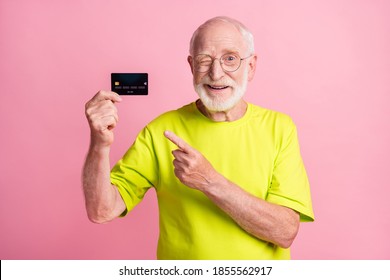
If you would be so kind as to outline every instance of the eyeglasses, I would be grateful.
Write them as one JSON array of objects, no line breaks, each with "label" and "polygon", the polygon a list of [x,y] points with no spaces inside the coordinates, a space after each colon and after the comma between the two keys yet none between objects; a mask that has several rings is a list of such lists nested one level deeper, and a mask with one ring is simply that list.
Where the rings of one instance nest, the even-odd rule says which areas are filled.
[{"label": "eyeglasses", "polygon": [[[238,54],[234,53],[227,53],[220,57],[219,60],[220,64],[222,68],[225,72],[233,72],[239,69],[242,60],[246,59],[252,56],[251,54],[250,56],[243,58],[241,58]],[[195,56],[194,61],[195,71],[201,73],[208,72],[210,69],[216,58],[213,58],[209,55],[205,54],[199,54]]]}]

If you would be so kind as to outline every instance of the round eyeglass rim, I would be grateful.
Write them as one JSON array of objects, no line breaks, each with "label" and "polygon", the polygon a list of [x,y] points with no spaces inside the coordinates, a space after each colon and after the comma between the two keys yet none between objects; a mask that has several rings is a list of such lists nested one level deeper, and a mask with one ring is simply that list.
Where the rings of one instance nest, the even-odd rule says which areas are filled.
[{"label": "round eyeglass rim", "polygon": [[[215,60],[218,59],[220,63],[221,67],[222,68],[224,72],[229,72],[229,73],[237,71],[240,68],[241,64],[242,61],[249,58],[255,54],[250,54],[249,56],[242,58],[237,54],[233,52],[234,53],[227,53],[218,58],[219,57],[213,57],[207,54],[204,54],[200,53],[196,55],[193,56],[194,60],[194,63],[196,57],[201,55],[210,57],[212,60],[212,62],[207,71],[199,71],[194,67],[196,72],[201,73],[205,73],[209,72]],[[221,58],[226,55],[228,55],[229,54],[233,54],[238,56],[239,58],[239,63],[238,67],[234,70],[230,71],[224,69],[223,65],[225,65],[221,62]]]}]

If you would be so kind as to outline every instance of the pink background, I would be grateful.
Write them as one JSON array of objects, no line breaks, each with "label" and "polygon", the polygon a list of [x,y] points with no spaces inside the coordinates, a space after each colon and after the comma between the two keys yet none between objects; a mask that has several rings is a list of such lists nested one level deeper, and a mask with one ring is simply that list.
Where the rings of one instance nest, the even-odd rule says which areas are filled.
[{"label": "pink background", "polygon": [[100,89],[110,89],[110,72],[149,72],[150,96],[128,97],[119,105],[120,121],[111,155],[112,165],[119,159],[145,124],[164,111],[176,108],[197,99],[192,87],[191,73],[186,61],[189,39],[196,27],[207,19],[217,15],[228,15],[243,21],[254,33],[259,62],[255,79],[249,85],[247,100],[261,106],[284,112],[292,116],[298,127],[302,153],[310,179],[316,222],[302,225],[292,249],[293,259],[390,259],[389,157],[390,153],[390,2],[383,0],[279,1],[237,0],[157,1],[146,0],[132,1],[31,1],[9,0],[0,2],[0,123],[1,127],[0,226],[0,259],[154,259],[158,233],[158,219],[155,192],[150,190],[143,202],[127,217],[105,225],[91,224],[86,217],[80,179],[82,166],[89,142],[89,130],[84,114],[84,104]]}]

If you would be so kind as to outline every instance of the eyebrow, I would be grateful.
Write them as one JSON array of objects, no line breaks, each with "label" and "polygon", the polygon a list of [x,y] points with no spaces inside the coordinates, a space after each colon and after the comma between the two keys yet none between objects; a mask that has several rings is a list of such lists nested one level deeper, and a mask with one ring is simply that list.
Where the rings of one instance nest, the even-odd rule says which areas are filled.
[{"label": "eyebrow", "polygon": [[225,49],[224,48],[223,53],[239,53],[240,51],[236,48],[234,49]]},{"label": "eyebrow", "polygon": [[[222,51],[222,55],[220,56],[227,54],[232,53],[236,54],[240,56],[240,52],[238,50],[226,49]],[[211,54],[204,52],[200,52],[200,53],[193,55],[196,56],[201,55],[205,55],[212,56]]]}]

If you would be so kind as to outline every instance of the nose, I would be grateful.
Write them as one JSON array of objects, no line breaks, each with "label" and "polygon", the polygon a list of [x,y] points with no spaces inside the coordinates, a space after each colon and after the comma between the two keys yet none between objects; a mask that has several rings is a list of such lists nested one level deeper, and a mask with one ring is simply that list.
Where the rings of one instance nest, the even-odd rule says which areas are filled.
[{"label": "nose", "polygon": [[209,75],[212,80],[216,81],[220,79],[224,76],[225,73],[220,62],[220,59],[216,58],[215,58],[210,68]]}]

